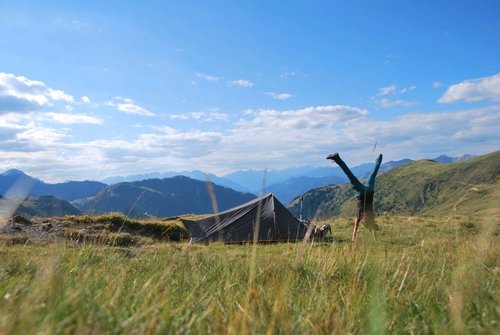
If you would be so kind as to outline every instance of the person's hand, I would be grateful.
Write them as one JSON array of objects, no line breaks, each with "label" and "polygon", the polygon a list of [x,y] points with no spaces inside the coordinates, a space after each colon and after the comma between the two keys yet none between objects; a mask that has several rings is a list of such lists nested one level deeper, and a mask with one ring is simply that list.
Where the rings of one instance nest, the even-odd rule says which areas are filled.
[{"label": "person's hand", "polygon": [[383,156],[384,155],[380,154],[376,161],[377,164],[380,164],[382,161]]}]

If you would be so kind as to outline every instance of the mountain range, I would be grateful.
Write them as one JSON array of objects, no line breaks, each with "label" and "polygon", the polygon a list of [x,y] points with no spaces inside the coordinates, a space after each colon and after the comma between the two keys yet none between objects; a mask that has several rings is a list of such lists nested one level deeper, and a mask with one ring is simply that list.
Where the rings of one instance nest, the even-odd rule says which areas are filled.
[{"label": "mountain range", "polygon": [[[458,160],[451,164],[441,164],[434,160],[420,160],[403,165],[381,174],[377,177],[374,207],[377,212],[399,215],[452,215],[456,214],[467,215],[483,215],[490,218],[494,215],[500,215],[500,151],[463,161]],[[289,204],[290,211],[298,217],[324,219],[339,216],[354,216],[356,205],[355,192],[349,184],[326,186],[309,191]]]},{"label": "mountain range", "polygon": [[[22,171],[13,169],[0,174],[0,195],[5,206],[8,199],[30,197],[17,210],[34,215],[56,215],[73,214],[77,212],[98,213],[109,211],[118,211],[134,216],[154,215],[159,216],[177,215],[184,213],[206,213],[213,212],[213,206],[206,187],[210,184],[215,193],[220,211],[245,202],[255,197],[255,194],[272,193],[284,204],[312,189],[316,193],[318,189],[327,185],[346,183],[346,179],[341,170],[334,164],[330,167],[305,167],[282,170],[240,171],[221,177],[204,173],[200,171],[183,172],[192,177],[181,177],[175,172],[155,173],[116,178],[115,180],[123,178],[130,180],[141,177],[163,176],[163,178],[146,178],[141,180],[115,183],[109,186],[102,182],[90,181],[70,181],[62,183],[50,184],[27,175]],[[373,167],[373,163],[367,163],[352,168],[353,173],[359,178],[366,177]],[[406,159],[398,161],[392,161],[382,164],[380,171],[386,172],[414,161]],[[460,157],[439,156],[434,160],[446,163],[469,159],[474,156],[466,155]],[[258,189],[266,175],[267,184],[262,190]],[[240,190],[255,189],[252,193]],[[207,180],[211,181],[208,185]]]},{"label": "mountain range", "polygon": [[[215,184],[227,187],[242,192],[248,192],[257,195],[267,193],[272,193],[283,203],[288,203],[298,196],[311,189],[332,184],[343,183],[347,181],[346,177],[340,168],[333,164],[328,167],[313,167],[309,166],[279,170],[246,170],[238,171],[219,177],[212,174],[207,174],[199,170],[176,172],[156,172],[144,174],[132,175],[124,177],[111,177],[102,181],[109,184],[127,181],[138,181],[151,178],[166,178],[181,175],[202,181],[210,181]],[[372,170],[375,163],[365,163],[351,168],[352,172],[359,178],[365,178]],[[380,168],[380,172],[385,172],[399,166],[413,162],[410,158],[396,161],[390,161],[382,164]],[[445,155],[441,155],[433,160],[444,163],[466,160],[475,157],[471,155],[465,155],[458,157],[450,157]]]}]

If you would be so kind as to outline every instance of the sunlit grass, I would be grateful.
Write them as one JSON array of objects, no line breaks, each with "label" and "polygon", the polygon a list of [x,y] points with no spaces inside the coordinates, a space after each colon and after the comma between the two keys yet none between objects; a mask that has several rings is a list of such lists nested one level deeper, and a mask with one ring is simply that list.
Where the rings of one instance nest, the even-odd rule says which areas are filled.
[{"label": "sunlit grass", "polygon": [[164,242],[129,248],[94,244],[56,243],[45,245],[17,245],[0,247],[0,330],[8,334],[37,333],[110,333],[114,334],[173,333],[257,333],[316,334],[349,333],[498,333],[500,329],[500,275],[498,222],[486,223],[477,218],[456,216],[440,218],[382,216],[378,221],[382,228],[375,241],[364,228],[358,244],[353,245],[349,242],[352,220],[342,219],[327,222],[333,225],[333,236],[326,242],[265,245],[191,245],[185,242],[175,243]]}]

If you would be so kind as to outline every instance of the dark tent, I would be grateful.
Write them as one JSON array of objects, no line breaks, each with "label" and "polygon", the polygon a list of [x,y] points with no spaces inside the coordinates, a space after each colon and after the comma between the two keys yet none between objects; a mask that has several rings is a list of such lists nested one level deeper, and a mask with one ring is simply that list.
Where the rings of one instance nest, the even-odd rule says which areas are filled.
[{"label": "dark tent", "polygon": [[258,198],[239,206],[198,221],[184,221],[184,225],[192,238],[192,242],[206,243],[219,241],[222,242],[244,243],[253,241],[254,232],[259,212],[260,212],[260,218],[258,238],[258,242],[281,242],[301,240],[304,237],[307,227],[292,215],[272,194]]}]

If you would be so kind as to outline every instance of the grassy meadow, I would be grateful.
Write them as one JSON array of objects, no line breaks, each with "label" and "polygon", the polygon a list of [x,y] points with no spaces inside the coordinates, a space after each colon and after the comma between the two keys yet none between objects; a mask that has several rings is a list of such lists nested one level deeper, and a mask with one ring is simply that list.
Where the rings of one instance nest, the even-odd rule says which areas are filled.
[{"label": "grassy meadow", "polygon": [[48,243],[0,244],[0,334],[149,334],[222,334],[330,334],[359,333],[460,334],[464,333],[493,334],[500,332],[500,244],[498,215],[487,217],[408,217],[382,216],[377,219],[381,229],[376,240],[362,226],[359,241],[355,246],[349,242],[352,223],[350,219],[336,219],[332,221],[333,235],[323,242],[262,245],[191,245],[187,242],[156,241],[124,247],[84,240],[78,243],[66,240]]}]

